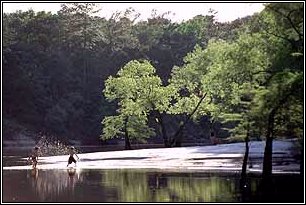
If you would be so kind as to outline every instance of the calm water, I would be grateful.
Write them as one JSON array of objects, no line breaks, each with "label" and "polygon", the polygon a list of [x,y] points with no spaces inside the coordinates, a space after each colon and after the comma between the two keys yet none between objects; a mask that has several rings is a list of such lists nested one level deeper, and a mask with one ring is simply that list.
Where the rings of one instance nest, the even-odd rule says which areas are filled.
[{"label": "calm water", "polygon": [[[99,170],[77,169],[40,169],[38,170],[2,170],[2,202],[278,202],[285,203],[304,202],[304,178],[300,175],[275,175],[268,189],[263,191],[259,175],[249,175],[246,188],[241,190],[239,185],[240,173],[191,173],[165,172],[157,170],[134,169]],[[27,156],[25,150],[8,149],[3,151],[2,166],[8,166],[25,165],[25,161],[20,158]]]},{"label": "calm water", "polygon": [[299,175],[282,175],[274,176],[269,193],[263,194],[261,191],[259,176],[253,176],[248,178],[248,187],[242,192],[239,187],[239,175],[227,173],[166,173],[149,170],[81,170],[63,169],[61,170],[3,170],[3,202],[303,202],[304,198],[303,178],[302,180]]}]

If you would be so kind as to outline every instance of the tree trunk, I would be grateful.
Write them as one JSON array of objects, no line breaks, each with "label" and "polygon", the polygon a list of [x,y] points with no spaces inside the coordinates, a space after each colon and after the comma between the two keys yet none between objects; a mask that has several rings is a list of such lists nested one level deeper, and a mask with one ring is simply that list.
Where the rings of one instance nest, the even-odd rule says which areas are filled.
[{"label": "tree trunk", "polygon": [[175,142],[174,147],[181,147],[181,139],[176,139]]},{"label": "tree trunk", "polygon": [[249,139],[249,132],[248,130],[247,135],[245,138],[245,145],[246,147],[243,162],[241,176],[240,181],[240,185],[241,197],[242,202],[248,202],[249,200],[249,199],[251,188],[248,182],[247,181],[247,173],[246,173],[248,161],[249,149],[249,143],[248,145]]},{"label": "tree trunk", "polygon": [[162,135],[165,147],[168,147],[166,148],[170,147],[170,145],[167,134],[165,126],[163,120],[162,116],[160,112],[158,112],[158,122],[161,128]]},{"label": "tree trunk", "polygon": [[274,119],[276,111],[276,109],[273,109],[269,115],[268,122],[268,127],[266,135],[266,144],[264,154],[263,168],[262,175],[264,181],[267,182],[271,179],[272,173],[272,152],[273,146],[272,148],[273,142],[273,135],[274,123]]},{"label": "tree trunk", "polygon": [[302,146],[300,156],[300,175],[303,176],[304,176],[304,143],[302,140]]},{"label": "tree trunk", "polygon": [[272,173],[272,147],[273,139],[271,136],[266,138],[266,143],[264,155],[263,170],[263,178],[266,179],[271,177]]},{"label": "tree trunk", "polygon": [[246,175],[247,166],[249,151],[249,143],[248,145],[249,139],[249,133],[247,133],[247,136],[245,138],[245,152],[243,162],[241,175],[240,184],[240,188],[245,188],[246,184],[246,179],[247,173]]},{"label": "tree trunk", "polygon": [[125,136],[125,149],[127,150],[131,150],[132,149],[131,146],[129,138],[126,134]]},{"label": "tree trunk", "polygon": [[125,149],[127,150],[131,150],[131,146],[129,136],[128,137],[127,125],[129,117],[127,117],[125,121],[125,125],[123,126],[125,126],[124,130],[125,134]]},{"label": "tree trunk", "polygon": [[174,134],[170,143],[171,148],[177,140],[176,139],[183,134],[181,133],[186,125],[197,110],[202,102],[205,98],[207,94],[206,92],[204,95],[204,96],[201,97],[200,100],[194,109],[186,119],[180,126],[176,133]]},{"label": "tree trunk", "polygon": [[183,132],[181,132],[177,137],[176,139],[175,137],[175,142],[174,147],[181,147],[181,144],[183,136]]}]

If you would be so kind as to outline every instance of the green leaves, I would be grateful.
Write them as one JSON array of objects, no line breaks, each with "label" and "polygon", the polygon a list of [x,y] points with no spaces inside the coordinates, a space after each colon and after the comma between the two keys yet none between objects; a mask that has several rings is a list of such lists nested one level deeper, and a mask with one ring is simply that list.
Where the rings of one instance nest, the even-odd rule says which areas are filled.
[{"label": "green leaves", "polygon": [[[196,103],[196,99],[199,93],[207,93],[210,100],[203,103],[199,108],[198,114],[203,115],[212,115],[216,117],[223,118],[224,122],[233,121],[242,123],[237,128],[245,129],[244,121],[256,120],[266,121],[270,111],[280,105],[284,100],[284,96],[289,96],[292,90],[294,79],[300,74],[289,72],[291,66],[286,63],[289,69],[281,65],[286,55],[290,54],[287,50],[283,51],[283,49],[288,49],[285,44],[280,43],[278,39],[271,38],[267,39],[260,33],[243,34],[243,32],[236,41],[228,42],[221,40],[213,40],[209,41],[206,50],[196,46],[193,52],[189,53],[184,59],[185,65],[180,68],[174,67],[170,83],[180,91],[180,95],[171,110],[172,114],[186,113],[190,112]],[[295,55],[291,53],[292,56],[299,57],[301,54]],[[270,25],[274,19],[269,19]],[[276,67],[270,69],[274,63]],[[260,123],[256,124],[261,126]]]},{"label": "green leaves", "polygon": [[129,136],[139,139],[154,135],[154,131],[147,126],[147,114],[156,107],[159,109],[164,109],[167,107],[167,103],[162,96],[168,92],[161,87],[161,79],[155,75],[155,68],[146,60],[141,62],[134,60],[128,63],[119,71],[117,76],[115,77],[110,76],[105,83],[104,95],[109,101],[118,100],[119,109],[117,111],[120,116],[106,117],[103,121],[105,138],[110,138],[122,133],[124,126],[124,120],[128,119],[126,126]]},{"label": "green leaves", "polygon": [[104,93],[108,100],[121,99],[129,99],[135,102],[137,101],[141,103],[143,101],[148,98],[150,99],[154,93],[153,91],[161,86],[161,79],[155,76],[155,68],[147,61],[141,62],[134,60],[126,64],[118,73],[118,77],[113,77],[111,76],[106,80],[105,85]]},{"label": "green leaves", "polygon": [[121,137],[119,136],[123,134],[122,128],[123,130],[124,122],[123,116],[107,116],[103,119],[102,123],[104,126],[103,130],[103,134],[101,138],[104,140],[111,139],[117,137]]}]

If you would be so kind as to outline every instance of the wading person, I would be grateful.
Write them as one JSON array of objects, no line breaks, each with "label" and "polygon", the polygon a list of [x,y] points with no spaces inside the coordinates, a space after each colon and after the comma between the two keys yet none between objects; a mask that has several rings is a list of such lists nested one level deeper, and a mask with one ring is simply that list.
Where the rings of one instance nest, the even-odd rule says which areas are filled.
[{"label": "wading person", "polygon": [[31,161],[33,169],[34,168],[36,168],[38,162],[39,148],[38,146],[35,146],[33,150],[32,151],[32,152],[29,156],[28,161]]},{"label": "wading person", "polygon": [[75,167],[76,165],[76,161],[74,157],[74,154],[78,159],[79,161],[79,157],[77,156],[75,148],[72,146],[71,146],[69,150],[69,157],[67,167],[73,162],[75,163]]}]

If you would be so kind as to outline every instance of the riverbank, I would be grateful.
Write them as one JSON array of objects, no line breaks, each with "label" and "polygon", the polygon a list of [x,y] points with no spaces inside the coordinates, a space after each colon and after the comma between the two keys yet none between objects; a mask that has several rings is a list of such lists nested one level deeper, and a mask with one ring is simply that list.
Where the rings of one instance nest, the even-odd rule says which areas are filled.
[{"label": "riverbank", "polygon": [[[191,171],[204,172],[211,171],[240,172],[245,149],[245,143],[233,143],[231,144],[225,144],[205,146],[198,146],[174,148],[165,148],[145,149],[118,151],[98,152],[77,154],[80,158],[77,164],[77,169],[154,169],[166,171]],[[273,144],[273,173],[299,173],[300,169],[300,162],[294,156],[292,152],[293,142],[276,140]],[[249,156],[248,171],[252,173],[261,172],[262,166],[265,143],[264,141],[255,141],[250,143],[250,151]],[[62,156],[42,157],[39,158],[39,169],[66,169],[68,156]],[[31,167],[25,164],[23,166],[19,164],[16,166],[8,166],[2,168],[4,169],[30,169]]]}]

